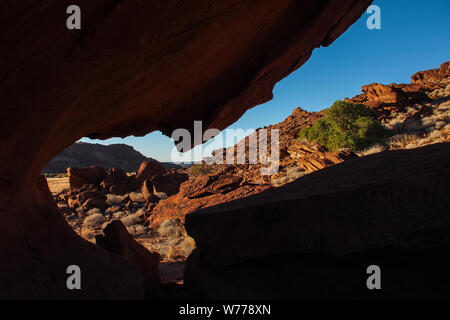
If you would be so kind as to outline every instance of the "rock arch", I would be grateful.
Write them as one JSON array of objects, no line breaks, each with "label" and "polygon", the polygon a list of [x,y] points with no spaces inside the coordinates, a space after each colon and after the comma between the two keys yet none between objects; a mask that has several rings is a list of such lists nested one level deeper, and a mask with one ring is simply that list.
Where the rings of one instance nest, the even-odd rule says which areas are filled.
[{"label": "rock arch", "polygon": [[[68,1],[10,1],[2,7],[0,35],[0,199],[0,297],[63,298],[134,298],[143,296],[142,278],[136,267],[127,260],[88,243],[78,237],[59,214],[40,171],[46,163],[65,148],[83,136],[103,139],[115,136],[144,135],[157,129],[168,135],[176,127],[190,128],[195,120],[203,119],[205,131],[209,126],[222,129],[236,120],[249,108],[271,99],[274,84],[302,65],[309,57],[314,48],[328,45],[357,20],[371,2],[367,0],[296,1],[292,0],[234,1],[141,1],[83,0],[78,2],[82,12],[82,30],[68,30],[65,24]],[[65,268],[72,264],[79,264],[83,274],[82,291],[68,291],[65,286]]]}]

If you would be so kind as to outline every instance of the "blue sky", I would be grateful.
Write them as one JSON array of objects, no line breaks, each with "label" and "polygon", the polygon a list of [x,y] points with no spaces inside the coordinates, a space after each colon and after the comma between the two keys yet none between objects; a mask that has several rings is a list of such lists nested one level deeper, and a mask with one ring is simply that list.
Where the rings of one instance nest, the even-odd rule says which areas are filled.
[{"label": "blue sky", "polygon": [[[347,97],[351,98],[361,92],[361,85],[377,82],[385,84],[410,82],[410,76],[417,71],[440,67],[441,63],[450,60],[450,0],[394,0],[379,0],[372,3],[381,7],[381,30],[369,30],[366,25],[369,14],[365,14],[329,47],[316,49],[310,59],[303,66],[275,85],[273,100],[249,110],[235,123],[228,128],[241,128],[245,130],[277,123],[285,119],[297,106],[309,111],[318,111],[331,106],[334,101]],[[171,151],[174,145],[172,140],[158,132],[154,132],[143,137],[114,138],[102,141],[83,138],[81,141],[106,144],[117,143],[127,143],[145,155],[161,161],[171,161]]]}]

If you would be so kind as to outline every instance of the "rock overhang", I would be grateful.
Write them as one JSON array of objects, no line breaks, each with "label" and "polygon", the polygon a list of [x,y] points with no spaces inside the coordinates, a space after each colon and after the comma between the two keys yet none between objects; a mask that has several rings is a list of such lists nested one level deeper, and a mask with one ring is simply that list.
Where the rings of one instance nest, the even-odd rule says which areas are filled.
[{"label": "rock overhang", "polygon": [[[36,3],[24,2],[14,4],[10,14],[17,15],[14,20],[10,15],[1,33],[4,43],[1,49],[9,54],[2,64],[2,82],[0,94],[3,104],[1,126],[2,135],[8,137],[1,143],[12,156],[25,153],[34,164],[32,171],[36,170],[69,145],[84,136],[102,139],[113,137],[142,136],[157,129],[169,136],[175,128],[193,129],[193,120],[203,120],[203,130],[210,128],[223,129],[234,122],[248,109],[271,99],[274,84],[302,65],[309,57],[314,48],[328,45],[350,26],[364,11],[371,1],[363,0],[325,1],[232,1],[226,2],[206,1],[194,3],[170,1],[160,4],[133,1],[114,3],[109,1],[79,2],[82,13],[82,29],[78,31],[67,30],[65,26],[65,1],[51,1],[44,7]],[[21,149],[16,145],[28,145]]]},{"label": "rock overhang", "polygon": [[[105,139],[116,136],[144,135],[157,129],[168,135],[175,128],[191,128],[194,120],[203,120],[205,128],[223,129],[238,119],[247,109],[271,99],[274,84],[302,65],[309,57],[313,49],[322,45],[328,45],[356,21],[372,1],[362,0],[297,1],[291,0],[235,1],[167,1],[161,2],[139,1],[81,0],[77,2],[82,11],[82,30],[76,31],[66,29],[66,10],[71,1],[48,0],[44,3],[35,1],[9,1],[0,13],[0,102],[0,225],[7,227],[0,237],[0,260],[5,262],[0,267],[0,297],[72,298],[137,297],[142,295],[142,277],[131,262],[111,254],[77,237],[60,215],[40,172],[47,162],[67,147],[84,136]],[[83,293],[67,292],[65,268],[73,261],[81,265],[87,276]]]}]

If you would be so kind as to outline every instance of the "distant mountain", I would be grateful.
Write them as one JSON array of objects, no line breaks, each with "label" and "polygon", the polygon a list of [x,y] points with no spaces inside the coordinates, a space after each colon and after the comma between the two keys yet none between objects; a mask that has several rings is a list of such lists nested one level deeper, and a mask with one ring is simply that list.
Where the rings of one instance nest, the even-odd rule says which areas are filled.
[{"label": "distant mountain", "polygon": [[[88,167],[94,165],[103,167],[106,169],[113,168],[119,168],[129,172],[137,171],[140,164],[151,159],[145,156],[130,146],[125,144],[115,144],[107,145],[79,142],[72,145],[66,149],[47,164],[42,171],[42,173],[65,173],[68,167]],[[174,168],[178,169],[182,167],[172,163],[163,163],[162,164],[166,169]]]}]

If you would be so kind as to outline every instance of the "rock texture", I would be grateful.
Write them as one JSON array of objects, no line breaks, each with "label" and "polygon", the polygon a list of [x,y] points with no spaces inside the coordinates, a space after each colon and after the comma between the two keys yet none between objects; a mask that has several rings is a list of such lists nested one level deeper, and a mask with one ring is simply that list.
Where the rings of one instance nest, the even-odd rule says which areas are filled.
[{"label": "rock texture", "polygon": [[359,157],[356,154],[349,150],[343,149],[333,153],[328,152],[325,148],[319,145],[314,144],[297,140],[293,140],[290,144],[288,148],[288,152],[291,158],[295,159],[299,166],[309,173],[319,170],[324,168],[344,161],[350,159]]},{"label": "rock texture", "polygon": [[[446,258],[449,248],[450,220],[447,213],[450,202],[448,191],[450,187],[450,144],[446,143],[411,150],[391,151],[347,161],[312,173],[290,184],[235,201],[197,211],[186,216],[186,230],[195,239],[197,248],[188,260],[185,272],[185,286],[197,296],[209,298],[267,298],[356,297],[371,296],[364,289],[366,267],[372,264],[381,265],[389,280],[383,280],[385,290],[379,296],[390,297],[408,296],[413,297],[450,296],[444,289],[450,285],[448,274],[450,259]],[[411,284],[407,276],[424,277],[417,283]],[[441,264],[433,268],[429,267],[429,260]],[[424,269],[431,273],[423,274]]]},{"label": "rock texture", "polygon": [[[66,9],[72,2],[50,0],[45,2],[29,1],[10,1],[2,6],[0,14],[0,99],[2,106],[0,113],[0,225],[7,226],[0,239],[0,261],[8,261],[0,265],[0,297],[19,297],[137,297],[141,293],[140,276],[129,262],[83,241],[73,233],[56,210],[55,204],[39,172],[53,157],[84,136],[103,139],[114,136],[143,135],[156,129],[168,135],[175,128],[191,128],[194,120],[203,119],[205,127],[225,128],[240,117],[247,109],[270,99],[274,84],[302,65],[309,57],[314,48],[331,43],[360,16],[371,2],[367,0],[297,1],[213,1],[191,2],[169,1],[77,1],[82,10],[82,31],[75,31],[66,29]],[[69,292],[65,286],[65,268],[72,263],[82,264],[87,275],[85,289],[80,292]]]}]

